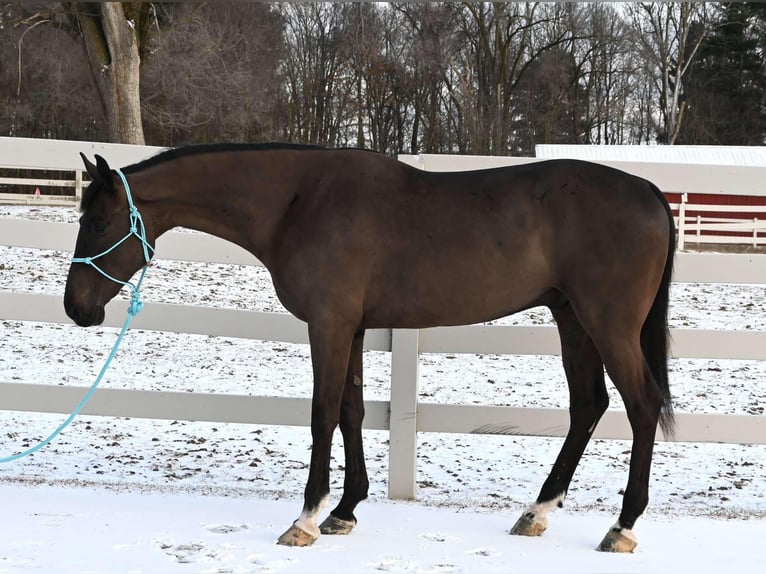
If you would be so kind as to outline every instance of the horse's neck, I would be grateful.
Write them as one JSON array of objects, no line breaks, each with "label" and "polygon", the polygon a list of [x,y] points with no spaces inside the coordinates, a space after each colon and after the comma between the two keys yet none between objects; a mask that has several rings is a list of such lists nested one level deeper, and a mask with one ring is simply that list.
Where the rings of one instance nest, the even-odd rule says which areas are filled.
[{"label": "horse's neck", "polygon": [[255,184],[254,181],[274,181],[268,176],[269,166],[258,166],[256,162],[240,162],[236,169],[222,168],[217,176],[214,163],[205,164],[200,157],[199,163],[187,162],[182,175],[170,166],[160,178],[165,181],[155,188],[155,210],[160,234],[175,227],[183,227],[207,233],[235,243],[261,258],[264,251],[268,249],[275,228],[289,202],[289,185],[269,186]]}]

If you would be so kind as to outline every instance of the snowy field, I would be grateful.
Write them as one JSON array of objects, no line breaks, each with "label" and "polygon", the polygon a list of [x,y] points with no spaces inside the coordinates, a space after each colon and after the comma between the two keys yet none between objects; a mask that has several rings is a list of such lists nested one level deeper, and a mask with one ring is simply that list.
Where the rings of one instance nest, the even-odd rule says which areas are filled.
[{"label": "snowy field", "polygon": [[[359,526],[350,537],[323,537],[310,549],[285,549],[273,542],[298,514],[308,469],[310,434],[307,428],[83,417],[50,446],[27,459],[0,467],[0,483],[6,515],[0,528],[0,572],[358,572],[653,572],[683,569],[761,571],[765,562],[758,546],[766,532],[766,446],[657,443],[647,514],[636,525],[639,547],[632,556],[606,556],[592,550],[619,513],[620,491],[626,484],[630,443],[623,441],[592,441],[581,463],[563,509],[553,513],[546,536],[531,540],[506,535],[521,510],[536,497],[563,439],[421,433],[418,440],[418,499],[413,504],[386,500],[387,433],[365,430],[365,446],[371,483],[370,499],[358,507]],[[128,335],[103,385],[107,387],[309,397],[311,386],[308,346],[133,330]],[[427,402],[566,408],[568,396],[558,356],[426,355],[421,357],[420,401]],[[0,330],[0,381],[87,386],[92,382],[116,336],[115,329],[3,321]],[[143,300],[282,312],[264,268],[158,261],[147,275]],[[675,359],[670,362],[671,387],[677,412],[763,415],[766,402],[766,362]],[[673,284],[671,327],[766,330],[766,286]],[[0,247],[0,290],[62,295],[71,252]],[[0,457],[41,439],[63,419],[61,415],[1,412]],[[389,354],[365,353],[365,398],[388,400]],[[0,207],[0,216],[74,222],[78,214],[70,208]],[[510,324],[546,324],[552,321],[547,309],[534,309],[501,321]],[[332,479],[334,501],[342,484],[343,450],[336,440]],[[611,409],[623,409],[618,396],[612,391]]]}]

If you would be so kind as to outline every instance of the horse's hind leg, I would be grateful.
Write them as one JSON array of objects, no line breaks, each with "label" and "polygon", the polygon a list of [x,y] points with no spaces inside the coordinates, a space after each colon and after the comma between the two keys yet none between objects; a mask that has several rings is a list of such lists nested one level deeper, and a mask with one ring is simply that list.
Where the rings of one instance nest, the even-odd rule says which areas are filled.
[{"label": "horse's hind leg", "polygon": [[577,465],[599,420],[607,408],[609,401],[605,386],[603,364],[598,351],[574,314],[568,302],[565,307],[552,311],[556,321],[561,341],[562,359],[570,392],[570,427],[565,441],[549,475],[543,485],[535,503],[524,512],[511,530],[512,535],[540,536],[547,527],[547,511],[562,505]]},{"label": "horse's hind leg", "polygon": [[615,333],[605,336],[603,344],[599,344],[606,369],[622,397],[633,434],[629,476],[623,499],[622,511],[617,522],[609,531],[599,546],[598,550],[614,552],[630,552],[636,547],[636,539],[632,532],[635,522],[645,509],[648,502],[648,488],[655,435],[661,407],[662,399],[660,390],[651,374],[640,346],[638,334],[633,337],[626,337],[624,333],[621,338]]},{"label": "horse's hind leg", "polygon": [[369,484],[363,451],[362,436],[362,424],[364,416],[363,389],[363,347],[364,331],[360,331],[355,336],[352,344],[350,360],[343,393],[339,425],[343,436],[345,456],[345,474],[343,495],[339,503],[320,526],[321,534],[348,534],[357,523],[354,511],[359,502],[367,498]]}]

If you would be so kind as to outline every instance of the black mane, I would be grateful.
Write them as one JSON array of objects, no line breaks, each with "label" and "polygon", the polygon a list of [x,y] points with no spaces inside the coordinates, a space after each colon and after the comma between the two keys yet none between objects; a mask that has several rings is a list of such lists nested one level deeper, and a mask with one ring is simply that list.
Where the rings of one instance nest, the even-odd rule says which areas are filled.
[{"label": "black mane", "polygon": [[168,149],[158,153],[158,154],[140,162],[123,168],[122,171],[127,174],[136,172],[164,162],[195,154],[234,151],[257,150],[316,150],[329,149],[318,145],[275,142],[267,143],[231,143],[197,144]]},{"label": "black mane", "polygon": [[[280,142],[268,142],[264,143],[230,143],[192,144],[164,150],[151,157],[120,169],[125,174],[135,173],[159,164],[184,157],[198,154],[239,151],[297,150],[349,150],[364,151],[370,153],[379,153],[374,151],[348,147],[336,148],[330,148],[314,144],[303,144]],[[91,185],[84,191],[80,205],[80,212],[85,211],[100,187]]]}]

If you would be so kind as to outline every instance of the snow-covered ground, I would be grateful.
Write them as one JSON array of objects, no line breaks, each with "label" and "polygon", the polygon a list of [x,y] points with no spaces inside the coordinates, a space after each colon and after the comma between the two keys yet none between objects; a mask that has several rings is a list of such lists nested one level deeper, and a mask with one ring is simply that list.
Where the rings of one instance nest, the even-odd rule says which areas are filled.
[{"label": "snow-covered ground", "polygon": [[758,544],[766,535],[766,520],[715,521],[708,518],[649,517],[642,520],[640,546],[632,555],[609,555],[594,551],[594,535],[601,534],[608,517],[599,512],[559,513],[544,536],[535,539],[509,536],[507,532],[516,512],[439,508],[422,503],[376,501],[365,505],[364,518],[349,537],[323,537],[311,548],[285,548],[273,544],[298,502],[261,498],[257,492],[246,497],[201,496],[192,494],[126,493],[58,486],[33,488],[3,485],[5,519],[0,524],[0,572],[172,574],[177,573],[368,573],[393,572],[450,573],[678,573],[763,572],[764,561]]},{"label": "snow-covered ground", "polygon": [[[549,532],[539,541],[506,536],[521,509],[535,498],[563,439],[421,433],[418,440],[418,500],[413,504],[386,500],[387,433],[365,430],[365,445],[371,482],[370,500],[358,507],[359,526],[349,538],[323,538],[310,549],[279,549],[272,542],[299,513],[308,468],[310,437],[306,428],[82,417],[48,448],[22,461],[0,467],[0,487],[7,512],[0,531],[0,573],[36,568],[45,572],[219,572],[405,571],[409,572],[562,571],[669,571],[682,564],[704,571],[725,566],[750,572],[763,563],[758,543],[766,532],[766,446],[657,443],[648,511],[636,526],[640,544],[634,557],[606,557],[592,550],[615,519],[626,480],[630,443],[623,441],[593,441],[583,458],[563,509],[551,515]],[[311,389],[308,347],[301,345],[131,330],[103,386],[308,397]],[[421,357],[420,400],[427,402],[488,404],[536,407],[566,407],[569,397],[558,357],[474,355],[425,355]],[[117,335],[114,329],[1,321],[0,325],[0,381],[86,386],[91,383]],[[264,268],[159,261],[149,270],[144,300],[282,312]],[[761,414],[766,403],[766,361],[672,360],[671,385],[677,412]],[[673,284],[671,327],[766,330],[766,286]],[[62,294],[70,252],[0,247],[0,290]],[[0,456],[12,453],[45,436],[63,416],[0,411]],[[387,353],[365,353],[365,390],[367,399],[387,400],[390,363]],[[78,213],[66,208],[0,207],[0,216],[75,221]],[[551,323],[547,309],[534,309],[502,321],[517,324]],[[342,449],[337,439],[332,478],[334,500],[342,484]],[[615,392],[610,408],[623,408]]]}]

